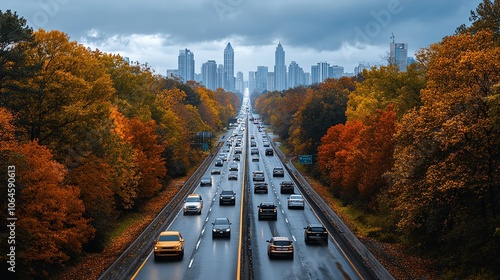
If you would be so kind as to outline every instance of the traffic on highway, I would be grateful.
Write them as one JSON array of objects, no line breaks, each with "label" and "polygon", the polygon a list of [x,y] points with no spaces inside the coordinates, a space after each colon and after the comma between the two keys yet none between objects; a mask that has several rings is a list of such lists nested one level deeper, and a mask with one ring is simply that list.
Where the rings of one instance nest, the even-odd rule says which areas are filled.
[{"label": "traffic on highway", "polygon": [[[302,195],[274,150],[272,143],[272,135],[260,121],[257,115],[251,113],[247,95],[244,100],[237,126],[230,130],[221,138],[222,144],[217,155],[213,159],[194,192],[186,197],[174,220],[163,229],[161,234],[155,237],[153,249],[135,272],[132,279],[203,279],[208,277],[214,279],[240,279],[241,249],[245,242],[249,242],[252,275],[254,279],[364,279],[327,230]],[[247,223],[242,223],[243,209],[247,209],[249,218]],[[243,231],[249,231],[248,239],[241,239]]]}]

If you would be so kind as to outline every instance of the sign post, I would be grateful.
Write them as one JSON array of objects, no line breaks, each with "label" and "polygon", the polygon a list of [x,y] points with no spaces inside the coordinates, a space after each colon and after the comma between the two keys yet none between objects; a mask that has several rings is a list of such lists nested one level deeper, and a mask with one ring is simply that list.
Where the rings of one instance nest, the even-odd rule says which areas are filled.
[{"label": "sign post", "polygon": [[299,155],[298,158],[298,163],[301,164],[312,164],[312,155]]}]

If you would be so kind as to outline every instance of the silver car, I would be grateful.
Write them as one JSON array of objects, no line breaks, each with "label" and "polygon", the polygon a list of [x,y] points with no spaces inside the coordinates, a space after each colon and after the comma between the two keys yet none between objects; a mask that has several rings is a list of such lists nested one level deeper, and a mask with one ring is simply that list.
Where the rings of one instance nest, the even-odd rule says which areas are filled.
[{"label": "silver car", "polygon": [[290,195],[288,198],[288,208],[299,208],[304,209],[305,207],[305,203],[303,198],[302,195]]}]

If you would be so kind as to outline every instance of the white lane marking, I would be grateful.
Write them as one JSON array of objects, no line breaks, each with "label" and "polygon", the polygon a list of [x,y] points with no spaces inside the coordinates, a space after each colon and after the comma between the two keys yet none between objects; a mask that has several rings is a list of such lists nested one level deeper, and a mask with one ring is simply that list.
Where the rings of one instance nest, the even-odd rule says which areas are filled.
[{"label": "white lane marking", "polygon": [[287,218],[285,218],[286,223],[289,223]]},{"label": "white lane marking", "polygon": [[199,239],[196,245],[195,249],[199,249],[198,248],[201,242],[201,239]]},{"label": "white lane marking", "polygon": [[292,235],[292,239],[293,239],[295,243],[296,241],[296,239],[294,235]]},{"label": "white lane marking", "polygon": [[192,266],[192,262],[193,264],[194,259],[191,259],[189,263],[188,268],[191,268]]},{"label": "white lane marking", "polygon": [[201,235],[203,235],[205,231],[206,227],[204,227],[201,232]]}]

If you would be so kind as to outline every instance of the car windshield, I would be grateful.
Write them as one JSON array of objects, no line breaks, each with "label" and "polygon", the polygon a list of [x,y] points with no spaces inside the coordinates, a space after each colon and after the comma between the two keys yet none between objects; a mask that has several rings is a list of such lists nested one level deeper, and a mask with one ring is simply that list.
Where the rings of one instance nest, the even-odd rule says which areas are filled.
[{"label": "car windshield", "polygon": [[231,191],[222,191],[221,194],[224,195],[233,195],[233,192]]},{"label": "car windshield", "polygon": [[226,225],[228,224],[228,220],[226,219],[216,219],[214,223],[216,225]]},{"label": "car windshield", "polygon": [[313,232],[323,232],[324,230],[324,228],[320,227],[312,227],[311,230]]},{"label": "car windshield", "polygon": [[175,235],[163,235],[159,237],[159,241],[179,241],[179,236]]},{"label": "car windshield", "polygon": [[274,245],[277,246],[288,246],[290,245],[290,241],[274,241]]},{"label": "car windshield", "polygon": [[300,200],[303,198],[299,195],[293,195],[289,197],[291,198],[290,199],[296,200]]},{"label": "car windshield", "polygon": [[195,197],[188,197],[186,200],[186,202],[199,202],[199,198]]}]

